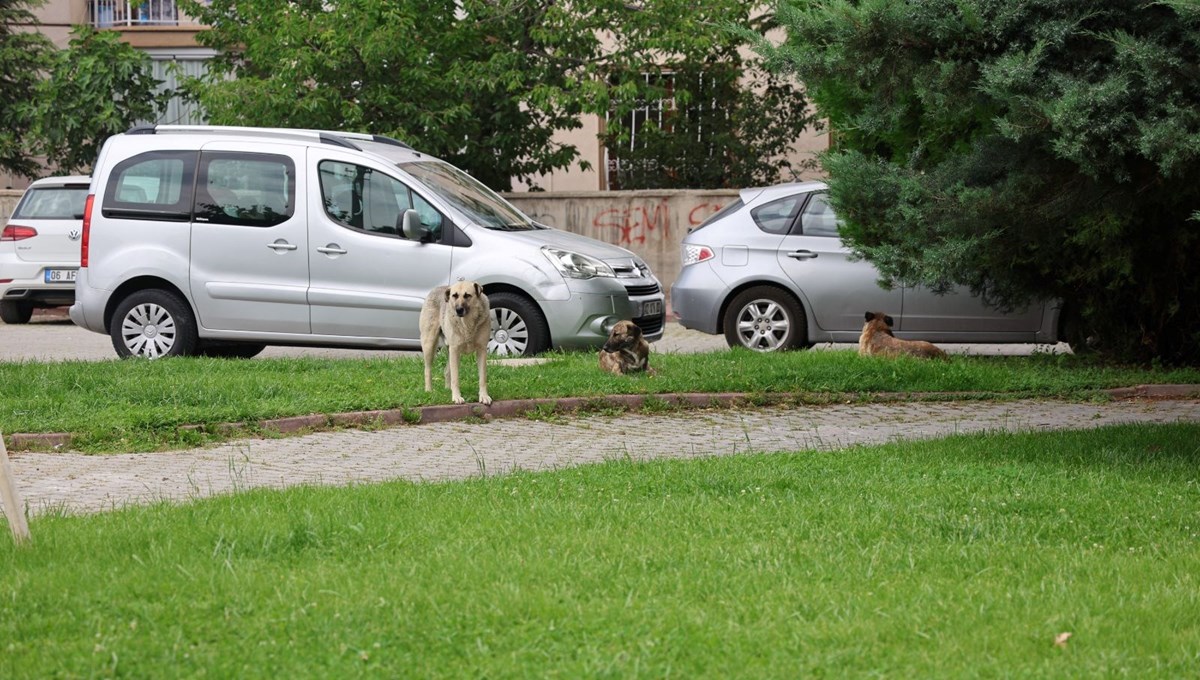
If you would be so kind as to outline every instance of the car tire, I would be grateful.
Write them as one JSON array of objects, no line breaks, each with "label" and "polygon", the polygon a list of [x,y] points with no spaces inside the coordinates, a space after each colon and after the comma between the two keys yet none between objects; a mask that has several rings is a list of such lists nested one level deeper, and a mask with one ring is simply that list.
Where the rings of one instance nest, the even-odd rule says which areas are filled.
[{"label": "car tire", "polygon": [[189,356],[197,353],[198,341],[195,318],[186,302],[173,292],[157,289],[148,289],[135,292],[123,300],[118,306],[110,324],[110,335],[114,348],[119,356],[153,359],[180,356]]},{"label": "car tire", "polygon": [[13,301],[0,302],[0,320],[7,324],[15,325],[28,323],[32,317],[33,309],[33,305],[27,302]]},{"label": "car tire", "polygon": [[255,357],[265,350],[266,345],[257,343],[221,343],[217,344],[202,344],[197,353],[200,356],[215,358],[248,359]]},{"label": "car tire", "polygon": [[795,349],[808,346],[806,318],[800,304],[789,294],[781,289],[769,286],[757,286],[745,290],[735,296],[729,304],[724,315],[723,326],[727,344],[731,347],[742,347],[756,351],[767,352]]},{"label": "car tire", "polygon": [[550,336],[546,320],[537,306],[524,296],[507,292],[501,292],[488,295],[491,316],[492,334],[488,344],[488,353],[495,356],[533,356],[548,350],[550,343]]}]

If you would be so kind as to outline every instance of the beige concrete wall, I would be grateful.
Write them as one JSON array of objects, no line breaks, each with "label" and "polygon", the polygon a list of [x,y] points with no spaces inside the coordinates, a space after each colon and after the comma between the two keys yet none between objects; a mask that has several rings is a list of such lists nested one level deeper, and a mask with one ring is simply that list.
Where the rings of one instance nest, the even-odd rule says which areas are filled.
[{"label": "beige concrete wall", "polygon": [[15,208],[18,201],[24,192],[20,190],[12,190],[0,189],[0,222],[7,220]]},{"label": "beige concrete wall", "polygon": [[509,193],[504,196],[525,213],[544,224],[624,247],[636,253],[648,263],[668,293],[680,270],[680,243],[689,230],[737,198],[736,190],[692,190],[660,191],[643,191],[524,193]]}]

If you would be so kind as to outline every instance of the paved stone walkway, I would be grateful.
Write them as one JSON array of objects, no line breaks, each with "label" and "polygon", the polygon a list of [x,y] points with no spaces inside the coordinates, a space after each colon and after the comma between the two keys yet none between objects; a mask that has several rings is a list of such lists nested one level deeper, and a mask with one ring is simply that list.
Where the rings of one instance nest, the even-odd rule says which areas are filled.
[{"label": "paved stone walkway", "polygon": [[680,411],[665,415],[571,416],[555,423],[515,418],[482,423],[457,422],[399,426],[381,431],[336,431],[287,438],[239,440],[209,449],[107,455],[19,452],[11,453],[14,473],[31,514],[57,510],[74,513],[102,511],[129,504],[188,499],[258,487],[284,487],[303,484],[348,484],[396,479],[435,481],[505,473],[516,469],[546,470],[613,459],[681,458],[812,449],[831,450],[856,445],[970,432],[1083,428],[1133,422],[1200,422],[1200,399],[1118,401],[1090,404],[1032,400],[1012,402],[925,402]]}]

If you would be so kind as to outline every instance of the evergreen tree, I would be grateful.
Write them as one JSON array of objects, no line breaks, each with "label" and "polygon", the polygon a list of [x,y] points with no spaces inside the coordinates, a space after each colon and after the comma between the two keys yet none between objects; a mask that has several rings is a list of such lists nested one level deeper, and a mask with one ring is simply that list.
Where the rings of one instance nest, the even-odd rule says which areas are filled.
[{"label": "evergreen tree", "polygon": [[1183,362],[1200,362],[1200,52],[1200,3],[1195,0],[932,0],[909,2],[902,0],[783,0],[777,11],[790,36],[783,48],[759,47],[773,68],[796,75],[833,129],[837,147],[824,158],[834,204],[845,221],[842,234],[852,248],[875,263],[886,278],[931,285],[966,284],[1002,308],[1050,296],[1064,300],[1064,329],[1076,349],[1092,346],[1126,357]]}]

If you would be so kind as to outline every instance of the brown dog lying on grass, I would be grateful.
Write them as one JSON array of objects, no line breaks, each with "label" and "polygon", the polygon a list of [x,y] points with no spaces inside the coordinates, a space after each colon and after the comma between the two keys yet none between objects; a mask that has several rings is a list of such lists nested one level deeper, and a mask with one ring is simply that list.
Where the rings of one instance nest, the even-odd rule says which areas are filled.
[{"label": "brown dog lying on grass", "polygon": [[599,354],[599,361],[602,369],[617,375],[639,372],[655,373],[648,364],[649,346],[640,327],[628,320],[622,320],[615,325]]},{"label": "brown dog lying on grass", "polygon": [[947,358],[946,353],[928,341],[914,341],[895,338],[892,331],[894,320],[889,316],[881,312],[866,312],[864,325],[859,342],[859,354],[863,356],[875,355],[893,357],[901,355],[909,355],[922,358]]}]

